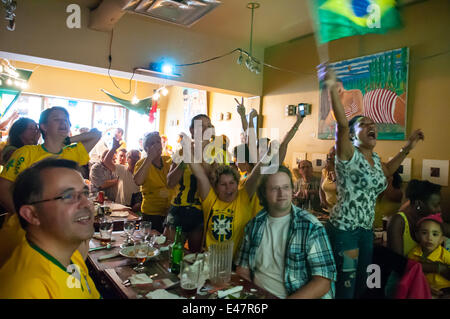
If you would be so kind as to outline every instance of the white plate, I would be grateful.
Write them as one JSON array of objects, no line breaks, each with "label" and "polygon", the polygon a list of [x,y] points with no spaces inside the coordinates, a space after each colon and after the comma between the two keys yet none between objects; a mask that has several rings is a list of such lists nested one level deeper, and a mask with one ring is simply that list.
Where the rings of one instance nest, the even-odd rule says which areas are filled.
[{"label": "white plate", "polygon": [[[128,258],[137,258],[134,253],[135,251],[135,247],[133,246],[131,246],[129,247],[122,248],[119,252],[120,254],[121,255]],[[145,258],[151,258],[155,257],[159,255],[159,250],[155,248],[149,248],[154,251],[152,255],[149,255]]]},{"label": "white plate", "polygon": [[129,212],[127,211],[112,211],[110,215],[110,217],[127,217],[129,216]]}]

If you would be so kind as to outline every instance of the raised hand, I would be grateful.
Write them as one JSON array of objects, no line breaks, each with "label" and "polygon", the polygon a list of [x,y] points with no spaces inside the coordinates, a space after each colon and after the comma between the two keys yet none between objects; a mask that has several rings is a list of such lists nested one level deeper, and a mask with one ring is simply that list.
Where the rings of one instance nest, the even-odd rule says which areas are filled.
[{"label": "raised hand", "polygon": [[411,150],[412,149],[413,149],[420,140],[424,140],[424,135],[423,133],[419,128],[412,133],[408,139],[407,147]]},{"label": "raised hand", "polygon": [[321,63],[317,68],[318,75],[319,81],[324,83],[325,87],[330,88],[337,84],[337,78],[335,73],[330,67],[329,69],[328,63]]},{"label": "raised hand", "polygon": [[238,104],[237,107],[237,113],[241,116],[245,116],[244,97],[243,99],[243,96],[241,102],[240,102],[235,98],[236,103]]}]

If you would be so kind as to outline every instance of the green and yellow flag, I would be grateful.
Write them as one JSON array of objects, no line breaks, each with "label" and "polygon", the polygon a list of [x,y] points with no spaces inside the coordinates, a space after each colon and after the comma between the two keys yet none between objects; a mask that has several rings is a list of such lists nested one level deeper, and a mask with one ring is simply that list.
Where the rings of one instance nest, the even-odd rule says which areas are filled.
[{"label": "green and yellow flag", "polygon": [[313,12],[316,16],[315,19],[320,43],[324,43],[341,38],[349,36],[371,33],[384,33],[388,30],[400,26],[401,24],[400,16],[396,7],[396,0],[310,0],[312,5]]}]

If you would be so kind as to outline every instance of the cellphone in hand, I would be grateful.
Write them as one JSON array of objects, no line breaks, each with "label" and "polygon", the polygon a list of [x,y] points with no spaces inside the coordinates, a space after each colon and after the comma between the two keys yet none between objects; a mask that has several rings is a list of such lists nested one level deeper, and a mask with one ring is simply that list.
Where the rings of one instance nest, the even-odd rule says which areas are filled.
[{"label": "cellphone in hand", "polygon": [[304,103],[299,103],[298,106],[298,111],[301,117],[305,117],[306,116],[305,111],[305,107]]}]

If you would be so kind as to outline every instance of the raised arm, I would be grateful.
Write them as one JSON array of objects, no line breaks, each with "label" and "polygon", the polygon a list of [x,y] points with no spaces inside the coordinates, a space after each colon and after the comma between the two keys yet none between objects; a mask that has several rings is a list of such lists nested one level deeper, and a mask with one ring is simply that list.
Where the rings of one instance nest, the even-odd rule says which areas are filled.
[{"label": "raised arm", "polygon": [[70,143],[74,143],[81,142],[85,148],[88,153],[90,152],[101,138],[102,137],[102,133],[96,129],[94,128],[88,132],[84,133],[74,136],[70,137]]},{"label": "raised arm", "polygon": [[138,186],[143,185],[147,177],[148,173],[148,171],[152,163],[157,157],[160,149],[158,145],[154,143],[148,150],[147,156],[142,164],[139,168],[134,174],[134,180],[135,182]]},{"label": "raised arm", "polygon": [[243,102],[243,96],[241,102],[240,102],[235,98],[236,103],[238,104],[237,107],[237,112],[240,116],[241,120],[242,128],[244,132],[247,132],[248,126],[248,125],[245,113],[245,108]]},{"label": "raised arm", "polygon": [[19,116],[18,112],[16,111],[14,111],[6,120],[0,123],[0,130],[6,130],[6,129],[11,122],[16,120]]},{"label": "raised arm", "polygon": [[114,136],[113,140],[113,144],[112,147],[108,152],[103,161],[103,164],[109,169],[113,172],[115,171],[115,164],[113,161],[114,154],[118,151],[117,150],[120,146],[120,141],[118,141]]},{"label": "raised arm", "polygon": [[387,163],[383,164],[383,170],[386,177],[392,176],[399,167],[408,154],[417,144],[420,140],[424,140],[424,134],[420,129],[416,129],[410,136],[406,145]]},{"label": "raised arm", "polygon": [[273,157],[278,156],[280,146],[278,141],[274,140],[270,143],[270,148],[266,153],[254,167],[244,185],[244,186],[250,199],[254,194],[258,186],[259,180],[261,176],[261,168],[264,163],[270,162]]},{"label": "raised arm", "polygon": [[344,108],[340,100],[339,95],[337,91],[337,80],[334,71],[328,68],[327,65],[320,65],[319,68],[319,80],[324,80],[324,84],[329,90],[331,98],[331,102],[332,110],[336,119],[337,123],[336,140],[336,153],[339,159],[344,160],[349,160],[352,158],[354,149],[352,144],[350,140],[349,131],[349,127],[347,117],[346,119]]},{"label": "raised arm", "polygon": [[280,146],[279,153],[279,162],[282,164],[284,160],[286,155],[289,142],[290,142],[295,135],[298,129],[304,118],[300,116],[300,112],[297,112],[297,116],[296,121],[289,131],[287,132],[282,141]]}]

